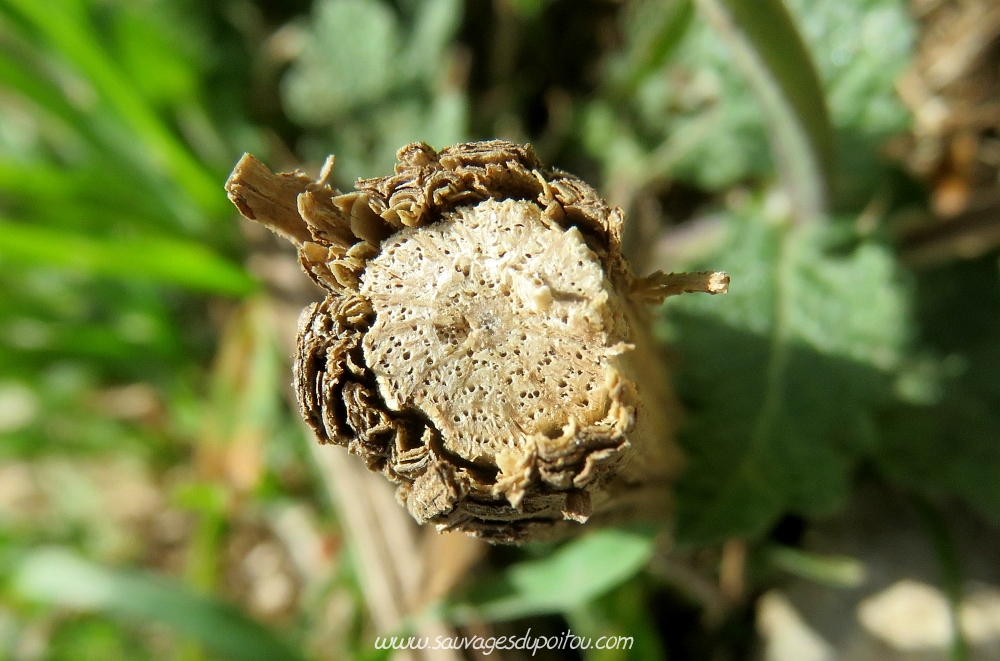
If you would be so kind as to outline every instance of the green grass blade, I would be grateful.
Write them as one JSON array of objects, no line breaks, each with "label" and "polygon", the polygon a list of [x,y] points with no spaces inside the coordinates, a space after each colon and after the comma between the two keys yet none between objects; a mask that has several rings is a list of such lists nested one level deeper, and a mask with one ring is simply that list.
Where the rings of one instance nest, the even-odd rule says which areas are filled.
[{"label": "green grass blade", "polygon": [[155,165],[166,173],[204,210],[214,213],[219,211],[225,201],[220,192],[221,185],[168,129],[129,82],[107,54],[90,29],[60,2],[39,3],[32,0],[3,0],[14,7],[27,19],[70,61],[80,70],[133,131]]},{"label": "green grass blade", "polygon": [[166,625],[181,635],[197,641],[209,650],[225,658],[242,661],[302,661],[302,657],[271,631],[247,617],[233,607],[191,591],[182,585],[145,572],[113,571],[88,562],[63,549],[48,549],[33,553],[16,571],[13,582],[16,590],[26,598],[68,608],[101,612],[138,621],[157,622]]},{"label": "green grass blade", "polygon": [[945,517],[929,502],[917,495],[911,495],[911,502],[925,526],[938,562],[941,586],[948,599],[951,615],[953,635],[949,652],[949,661],[969,661],[970,656],[969,644],[962,629],[960,616],[963,593],[963,574],[959,553]]},{"label": "green grass blade", "polygon": [[779,545],[772,545],[767,554],[773,565],[793,575],[825,585],[840,588],[855,588],[863,584],[866,579],[866,569],[863,563],[855,558],[842,555],[827,555],[808,552],[797,548]]},{"label": "green grass blade", "polygon": [[674,2],[669,2],[655,14],[654,19],[646,29],[649,35],[639,39],[637,44],[628,53],[628,65],[619,94],[623,96],[634,95],[641,82],[653,72],[664,66],[686,34],[694,16],[694,6],[691,0],[678,0]]},{"label": "green grass blade", "polygon": [[0,157],[0,192],[29,199],[40,200],[55,200],[61,203],[77,203],[84,197],[104,199],[118,207],[123,199],[133,193],[128,184],[108,175],[109,164],[103,164],[103,169],[94,168],[90,169],[77,168],[73,169],[66,169],[39,162],[18,162]]},{"label": "green grass blade", "polygon": [[125,225],[148,231],[161,226],[166,233],[176,229],[175,218],[165,206],[161,205],[155,191],[146,188],[121,169],[122,162],[113,160],[102,160],[84,167],[62,168],[40,162],[18,162],[0,157],[0,194],[17,200],[15,205],[20,211],[20,215],[43,224],[69,228],[80,227],[102,228]]},{"label": "green grass blade", "polygon": [[15,91],[34,102],[42,108],[65,122],[87,138],[93,140],[93,135],[82,114],[67,101],[64,94],[53,84],[33,71],[10,55],[0,50],[0,85]]},{"label": "green grass blade", "polygon": [[698,0],[699,6],[707,18],[729,44],[738,65],[743,69],[763,108],[772,136],[772,144],[781,177],[791,197],[798,220],[813,220],[825,213],[830,190],[830,177],[834,155],[834,137],[822,87],[817,71],[787,9],[780,0]]},{"label": "green grass blade", "polygon": [[49,228],[0,222],[0,257],[19,262],[40,264],[118,278],[144,278],[206,292],[240,296],[252,293],[258,285],[245,270],[221,257],[202,245],[193,242],[147,237],[130,240],[100,239]]}]

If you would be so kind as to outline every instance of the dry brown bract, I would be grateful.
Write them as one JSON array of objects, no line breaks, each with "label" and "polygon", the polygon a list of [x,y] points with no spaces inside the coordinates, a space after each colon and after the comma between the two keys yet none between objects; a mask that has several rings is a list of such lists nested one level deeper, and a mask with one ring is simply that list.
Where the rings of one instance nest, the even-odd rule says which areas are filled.
[{"label": "dry brown bract", "polygon": [[226,188],[242,215],[262,223],[296,244],[305,271],[328,292],[325,300],[306,309],[300,321],[294,383],[302,414],[322,442],[341,444],[398,485],[398,495],[415,519],[505,542],[552,536],[591,517],[617,521],[639,515],[658,517],[669,511],[669,486],[680,460],[672,441],[675,406],[649,338],[643,305],[686,291],[724,292],[729,280],[718,272],[633,278],[621,253],[622,211],[609,207],[583,180],[541,165],[530,147],[495,141],[459,145],[437,152],[422,142],[403,147],[393,176],[359,181],[355,191],[342,195],[329,185],[332,157],[316,182],[300,173],[275,175],[248,154],[237,165]]}]

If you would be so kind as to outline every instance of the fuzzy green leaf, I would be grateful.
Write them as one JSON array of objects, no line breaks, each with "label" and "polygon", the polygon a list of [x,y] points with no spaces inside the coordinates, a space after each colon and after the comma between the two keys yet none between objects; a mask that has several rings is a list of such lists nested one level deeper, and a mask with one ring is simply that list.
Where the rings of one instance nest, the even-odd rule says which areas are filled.
[{"label": "fuzzy green leaf", "polygon": [[[768,142],[764,110],[734,61],[729,44],[700,16],[677,25],[668,24],[651,40],[655,16],[685,16],[681,10],[688,0],[635,0],[625,14],[626,50],[639,56],[611,60],[606,97],[589,105],[609,103],[626,106],[613,114],[621,123],[615,130],[616,148],[608,153],[591,124],[583,123],[588,150],[602,161],[611,176],[620,175],[628,179],[658,176],[688,180],[709,191],[724,188],[752,177],[769,177],[773,167]],[[835,203],[861,205],[868,201],[879,165],[876,146],[880,139],[906,128],[910,116],[895,92],[895,81],[907,65],[917,29],[904,0],[787,0],[788,7],[821,80],[837,142],[833,188],[839,192]],[[643,52],[667,53],[659,68],[643,67]],[[797,63],[791,51],[778,47],[778,54],[793,70]],[[823,152],[832,147],[819,128],[812,129]],[[764,25],[763,32],[779,41],[779,33]],[[622,166],[633,166],[638,172],[622,171]],[[756,11],[759,3],[747,3]]]},{"label": "fuzzy green leaf", "polygon": [[326,0],[318,3],[305,46],[283,81],[283,102],[291,116],[323,132],[308,142],[308,157],[320,161],[329,153],[337,154],[336,180],[348,184],[356,179],[381,175],[393,169],[397,150],[408,142],[423,141],[440,148],[467,139],[468,104],[465,92],[454,80],[453,58],[449,57],[449,49],[461,22],[461,3],[456,0],[435,0],[414,4],[410,13],[398,12],[383,0]]},{"label": "fuzzy green leaf", "polygon": [[474,620],[509,620],[533,615],[566,612],[580,608],[638,573],[648,562],[653,550],[653,542],[650,536],[606,528],[567,543],[545,558],[518,563],[508,568],[501,581],[481,586],[483,596],[450,608],[451,618],[457,621]]},{"label": "fuzzy green leaf", "polygon": [[698,0],[703,12],[729,45],[736,63],[742,70],[762,107],[771,136],[771,145],[779,171],[799,218],[811,219],[826,211],[830,172],[833,165],[833,134],[820,81],[809,54],[782,0]]},{"label": "fuzzy green leaf", "polygon": [[285,79],[283,89],[286,106],[294,117],[309,124],[322,124],[360,104],[371,102],[383,96],[396,81],[395,62],[400,40],[400,30],[394,12],[383,3],[376,0],[327,0],[317,5],[315,19],[304,49]]},{"label": "fuzzy green leaf", "polygon": [[457,0],[428,0],[417,5],[419,10],[415,17],[406,53],[402,59],[411,74],[420,77],[433,84],[446,52],[460,24],[462,16],[462,4]]},{"label": "fuzzy green leaf", "polygon": [[744,218],[729,218],[727,246],[709,261],[732,277],[730,293],[723,297],[681,296],[667,306],[672,338],[683,355],[681,387],[694,414],[683,438],[691,460],[678,488],[678,536],[687,542],[702,543],[734,536],[761,536],[786,510],[810,515],[832,510],[847,494],[853,458],[873,444],[872,417],[875,408],[892,394],[887,373],[897,366],[908,340],[907,297],[898,280],[892,255],[881,245],[863,244],[844,257],[828,254],[822,229],[791,226],[751,208]]}]

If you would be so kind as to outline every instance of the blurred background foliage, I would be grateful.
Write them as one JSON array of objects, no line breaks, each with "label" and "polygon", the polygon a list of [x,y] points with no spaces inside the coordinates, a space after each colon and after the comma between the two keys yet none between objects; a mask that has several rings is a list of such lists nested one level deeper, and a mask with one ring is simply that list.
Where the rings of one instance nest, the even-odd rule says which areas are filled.
[{"label": "blurred background foliage", "polygon": [[[828,138],[834,149],[827,215],[799,219],[775,161],[775,116],[748,79],[731,34],[706,20],[713,8],[754,7],[740,0],[48,0],[0,1],[0,659],[375,659],[373,630],[350,554],[288,397],[288,320],[311,298],[283,247],[238,220],[221,187],[239,154],[249,150],[278,170],[316,171],[328,153],[336,153],[338,185],[390,171],[398,147],[420,139],[438,147],[469,139],[504,138],[533,144],[543,160],[584,176],[630,215],[627,240],[637,270],[726,269],[733,278],[729,296],[671,300],[657,319],[688,415],[680,437],[690,459],[677,491],[678,523],[669,538],[646,531],[603,531],[562,545],[493,550],[442,610],[460,632],[612,633],[637,637],[632,651],[588,652],[587,660],[774,658],[775,587],[798,581],[850,591],[881,562],[908,567],[908,546],[859,541],[862,528],[894,525],[901,515],[868,504],[892,501],[920,522],[917,544],[934,549],[931,574],[958,614],[964,580],[998,581],[999,566],[983,561],[1000,520],[1000,228],[999,15],[990,1],[786,0],[813,65],[792,47],[773,51],[791,69],[816,70],[829,114]],[[954,634],[952,659],[968,655],[966,640]]]}]

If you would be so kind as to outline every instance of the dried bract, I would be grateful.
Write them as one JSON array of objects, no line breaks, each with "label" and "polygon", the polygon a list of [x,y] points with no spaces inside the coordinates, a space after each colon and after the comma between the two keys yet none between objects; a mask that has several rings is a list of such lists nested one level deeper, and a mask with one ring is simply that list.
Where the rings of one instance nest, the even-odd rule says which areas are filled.
[{"label": "dried bract", "polygon": [[617,521],[638,516],[664,516],[669,510],[670,483],[681,461],[672,440],[676,408],[649,334],[645,305],[685,291],[722,292],[729,281],[721,272],[633,277],[621,253],[622,211],[610,208],[586,182],[541,164],[530,148],[496,140],[459,145],[437,152],[422,142],[403,147],[393,176],[359,181],[354,192],[342,194],[329,186],[332,158],[316,182],[299,173],[274,175],[248,154],[238,163],[226,187],[243,216],[261,222],[296,244],[304,269],[327,293],[325,300],[306,309],[300,321],[294,383],[302,414],[322,443],[341,444],[398,485],[397,497],[418,521],[462,530],[500,542],[552,536],[590,518]]}]

